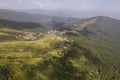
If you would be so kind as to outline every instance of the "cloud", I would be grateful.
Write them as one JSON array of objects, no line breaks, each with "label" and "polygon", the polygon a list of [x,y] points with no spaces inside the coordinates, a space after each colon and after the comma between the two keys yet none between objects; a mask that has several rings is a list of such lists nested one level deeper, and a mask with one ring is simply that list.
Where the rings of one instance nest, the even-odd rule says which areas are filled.
[{"label": "cloud", "polygon": [[18,5],[19,4],[23,3],[23,1],[21,0],[17,0]]},{"label": "cloud", "polygon": [[4,3],[0,3],[0,7],[8,7],[8,4]]},{"label": "cloud", "polygon": [[55,1],[57,0],[53,0],[51,1]]},{"label": "cloud", "polygon": [[55,7],[60,7],[60,5],[56,4],[55,3]]},{"label": "cloud", "polygon": [[44,5],[40,2],[37,2],[34,4],[38,6],[36,7],[42,8],[43,6]]}]

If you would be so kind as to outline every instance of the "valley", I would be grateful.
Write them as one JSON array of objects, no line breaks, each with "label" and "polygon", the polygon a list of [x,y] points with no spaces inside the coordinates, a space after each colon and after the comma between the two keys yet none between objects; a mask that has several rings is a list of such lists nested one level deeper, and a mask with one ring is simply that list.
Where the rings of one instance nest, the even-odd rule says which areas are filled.
[{"label": "valley", "polygon": [[[0,17],[1,18],[0,23],[0,80],[119,80],[120,78],[120,31],[119,33],[120,27],[120,20],[115,19],[103,16],[98,16],[90,18],[85,19],[69,18],[51,17],[42,16],[42,18],[39,17],[40,20],[36,20],[39,18],[34,17],[35,20],[31,21],[28,21],[32,18],[28,19],[27,20],[28,16],[25,21],[21,18],[18,20],[15,15],[11,14],[9,15],[15,18],[10,18],[6,16]],[[18,12],[10,11],[10,13],[13,13],[20,16],[26,15]],[[6,13],[5,11],[2,10],[2,12]],[[32,14],[28,14],[32,16],[34,15]],[[8,10],[7,13],[9,12]]]}]

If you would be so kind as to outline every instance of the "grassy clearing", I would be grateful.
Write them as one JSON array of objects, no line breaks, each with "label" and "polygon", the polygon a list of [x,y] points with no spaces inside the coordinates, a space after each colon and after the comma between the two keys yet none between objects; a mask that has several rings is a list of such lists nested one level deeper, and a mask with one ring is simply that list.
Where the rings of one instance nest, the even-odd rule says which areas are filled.
[{"label": "grassy clearing", "polygon": [[[40,57],[40,55],[44,53],[45,54],[49,53],[47,52],[51,53],[52,56],[54,52],[55,53],[59,52],[57,51],[50,51],[50,52],[48,51],[53,49],[51,48],[53,48],[55,43],[58,43],[63,41],[65,40],[61,38],[56,40],[51,39],[56,35],[51,34],[53,35],[47,35],[40,39],[35,41],[21,41],[7,42],[1,42],[0,45],[0,57],[1,59],[5,58],[10,59],[25,58]],[[37,61],[36,59],[35,61]]]}]

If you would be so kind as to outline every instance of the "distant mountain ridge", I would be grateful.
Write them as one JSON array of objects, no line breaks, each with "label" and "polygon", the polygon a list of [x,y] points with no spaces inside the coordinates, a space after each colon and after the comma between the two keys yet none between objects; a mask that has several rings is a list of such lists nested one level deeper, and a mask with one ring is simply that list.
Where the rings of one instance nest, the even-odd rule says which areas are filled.
[{"label": "distant mountain ridge", "polygon": [[[29,10],[21,10],[21,11],[34,14],[44,14],[50,16],[55,16],[64,17],[68,17],[68,15],[66,13],[52,10],[48,10],[40,9],[33,9]],[[18,11],[19,11],[19,10],[18,9]]]},{"label": "distant mountain ridge", "polygon": [[14,10],[0,9],[0,19],[10,20],[14,21],[27,22],[35,22],[39,23],[43,22],[42,23],[48,22],[52,19],[49,19],[52,17],[42,14],[34,14],[23,12],[18,12]]},{"label": "distant mountain ridge", "polygon": [[20,22],[7,20],[0,19],[0,27],[5,27],[3,28],[7,27],[5,28],[18,29],[30,29],[41,28],[39,27],[43,28],[43,26],[38,23],[30,22]]},{"label": "distant mountain ridge", "polygon": [[[120,24],[120,20],[118,20],[116,19],[103,16],[98,16],[90,18],[82,19],[69,17],[67,18],[68,17],[63,18],[65,17],[50,16],[42,14],[34,14],[22,12],[18,12],[13,10],[7,10],[1,9],[0,12],[0,18],[1,23],[5,23],[6,25],[8,22],[9,26],[10,26],[9,22],[4,21],[4,20],[15,21],[15,23],[14,22],[12,22],[15,27],[15,24],[25,26],[26,25],[30,27],[33,25],[34,26],[42,26],[41,22],[42,23],[47,24],[49,25],[46,27],[52,26],[54,30],[55,29],[65,30],[69,29],[67,30],[73,29],[73,30],[75,29],[80,30],[86,28],[86,30],[87,30],[96,34],[104,34],[108,35],[108,34],[112,36],[116,36],[119,37],[120,35],[120,31],[119,33],[120,27],[119,28]],[[18,22],[23,22],[23,23],[21,24],[17,23]],[[28,23],[24,23],[24,22],[26,22]],[[16,27],[17,28],[19,26]],[[32,23],[33,22],[35,23]]]}]

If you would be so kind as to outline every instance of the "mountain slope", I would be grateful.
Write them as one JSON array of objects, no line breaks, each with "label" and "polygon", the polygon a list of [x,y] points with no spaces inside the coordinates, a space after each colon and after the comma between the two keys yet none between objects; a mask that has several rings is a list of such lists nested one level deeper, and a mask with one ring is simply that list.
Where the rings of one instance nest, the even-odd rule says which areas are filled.
[{"label": "mountain slope", "polygon": [[[119,33],[120,27],[120,21],[118,20],[107,17],[95,17],[96,19],[95,23],[90,26],[89,28],[93,28],[90,30],[94,29],[92,30],[95,31],[99,33],[102,33],[103,31],[103,35],[105,32],[107,36],[108,35],[119,37],[120,35],[120,31]],[[88,24],[88,26],[89,26],[89,25]]]},{"label": "mountain slope", "polygon": [[107,17],[102,16],[99,16],[95,17],[83,20],[83,21],[78,24],[77,23],[73,23],[78,27],[74,28],[73,26],[73,30],[76,29],[74,30],[80,31],[84,31],[85,30],[90,32],[99,37],[101,37],[105,39],[106,38],[107,40],[107,38],[111,40],[114,39],[115,40],[120,39],[119,36],[120,38],[120,31],[119,33],[120,27],[120,20],[115,19]]},{"label": "mountain slope", "polygon": [[[114,19],[106,17],[95,17],[87,19],[82,20],[78,19],[68,19],[60,18],[56,17],[58,18],[52,18],[52,20],[48,23],[50,24],[42,24],[31,22],[21,22],[5,20],[0,20],[0,64],[0,80],[17,80],[15,79],[22,80],[119,80],[120,78],[120,50],[119,29],[120,31],[119,23],[120,25],[119,20]],[[9,40],[11,37],[13,41]],[[2,37],[6,37],[4,38],[2,40]]]},{"label": "mountain slope", "polygon": [[12,41],[16,40],[14,41],[19,40],[31,40],[38,39],[36,38],[41,36],[38,34],[42,34],[40,33],[47,31],[47,27],[46,29],[44,24],[43,24],[32,22],[22,22],[14,21],[4,20],[0,19],[0,41]]}]

